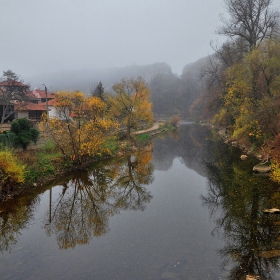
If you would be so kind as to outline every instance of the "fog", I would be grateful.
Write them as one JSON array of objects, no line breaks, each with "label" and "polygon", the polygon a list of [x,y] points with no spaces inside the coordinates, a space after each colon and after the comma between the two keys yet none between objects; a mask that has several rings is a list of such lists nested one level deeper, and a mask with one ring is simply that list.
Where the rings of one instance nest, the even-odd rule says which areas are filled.
[{"label": "fog", "polygon": [[223,10],[222,1],[218,0],[137,0],[58,0],[1,0],[0,19],[1,47],[0,51],[1,71],[11,69],[22,77],[31,76],[35,74],[71,70],[95,69],[148,64],[159,62],[165,62],[169,64],[174,72],[180,74],[184,65],[210,53],[211,49],[209,45],[210,41],[216,39],[215,30],[219,24],[219,15]]},{"label": "fog", "polygon": [[224,38],[217,36],[214,31],[221,25],[218,14],[225,13],[223,0],[116,0],[1,0],[0,11],[0,31],[1,37],[0,60],[0,71],[12,70],[25,80],[35,77],[45,83],[44,76],[53,73],[62,73],[66,71],[81,71],[93,69],[103,69],[136,65],[145,65],[160,62],[164,62],[171,66],[173,72],[180,75],[184,66],[212,53],[210,40],[222,42]]}]

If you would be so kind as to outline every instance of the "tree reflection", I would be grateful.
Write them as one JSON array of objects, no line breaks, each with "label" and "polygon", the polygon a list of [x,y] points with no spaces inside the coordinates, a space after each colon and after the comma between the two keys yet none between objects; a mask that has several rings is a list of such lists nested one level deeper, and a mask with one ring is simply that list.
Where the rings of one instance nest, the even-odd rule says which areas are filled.
[{"label": "tree reflection", "polygon": [[152,197],[142,185],[147,185],[153,181],[153,172],[154,168],[151,162],[152,156],[152,151],[146,151],[144,152],[138,152],[138,154],[133,156],[126,156],[126,164],[122,164],[116,167],[117,175],[113,185],[115,189],[116,199],[115,206],[116,208],[138,210],[138,209],[143,211],[145,209],[146,205],[150,201]]},{"label": "tree reflection", "polygon": [[268,178],[253,176],[251,170],[253,163],[249,161],[242,162],[234,154],[228,153],[217,153],[219,156],[214,162],[205,164],[208,171],[208,195],[202,197],[204,205],[207,205],[213,218],[215,218],[217,226],[213,231],[213,234],[222,234],[225,241],[225,247],[219,251],[224,260],[223,265],[224,270],[228,265],[231,267],[228,279],[245,279],[246,275],[258,275],[263,279],[272,279],[272,272],[277,266],[280,254],[280,244],[278,238],[279,233],[278,226],[280,216],[276,216],[264,214],[263,210],[272,207],[280,207],[279,202],[278,195],[273,195],[276,186],[267,180]]},{"label": "tree reflection", "polygon": [[7,251],[11,252],[17,243],[18,238],[20,235],[22,230],[27,228],[27,225],[30,220],[33,219],[33,214],[34,208],[38,203],[40,201],[32,196],[27,196],[25,197],[14,197],[13,201],[2,202],[0,208],[0,252]]},{"label": "tree reflection", "polygon": [[[100,236],[104,234],[108,231],[108,222],[110,217],[118,213],[123,209],[144,210],[152,197],[150,193],[144,186],[152,182],[153,178],[153,165],[151,164],[152,154],[151,150],[144,149],[136,154],[127,156],[122,160],[109,163],[78,174],[62,186],[62,191],[56,201],[52,203],[51,212],[45,215],[46,224],[45,228],[48,235],[55,234],[57,239],[58,244],[61,249],[73,248],[78,244],[86,244],[94,236]],[[52,221],[47,222],[50,216]]]}]

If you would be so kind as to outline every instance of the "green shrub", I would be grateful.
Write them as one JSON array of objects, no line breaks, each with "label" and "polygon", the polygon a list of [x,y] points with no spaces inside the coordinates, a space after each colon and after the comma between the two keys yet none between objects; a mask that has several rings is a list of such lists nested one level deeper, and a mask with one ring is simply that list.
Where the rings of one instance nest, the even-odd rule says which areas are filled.
[{"label": "green shrub", "polygon": [[25,118],[21,118],[21,119],[14,120],[11,125],[11,132],[15,134],[16,135],[15,142],[15,146],[20,146],[25,150],[32,140],[35,144],[37,142],[40,133],[38,129],[32,128],[31,124],[29,120]]},{"label": "green shrub", "polygon": [[45,152],[52,152],[56,150],[56,146],[54,142],[50,140],[47,140],[44,144],[42,148],[41,149]]},{"label": "green shrub", "polygon": [[119,142],[118,144],[117,138],[113,137],[106,139],[105,144],[104,142],[104,147],[110,151],[110,152],[114,154],[115,153],[119,150]]},{"label": "green shrub", "polygon": [[147,133],[142,133],[144,134],[137,135],[136,138],[137,141],[144,141],[148,139],[149,138],[149,134]]},{"label": "green shrub", "polygon": [[4,134],[0,134],[0,144],[3,146],[7,147],[12,148],[16,147],[16,137],[15,133],[11,132],[5,132]]},{"label": "green shrub", "polygon": [[28,168],[26,174],[26,180],[29,182],[35,182],[39,179],[49,175],[55,174],[56,170],[55,166],[53,165],[52,158],[53,155],[48,155],[44,153],[38,153],[37,156],[37,161],[35,166],[29,167]]}]

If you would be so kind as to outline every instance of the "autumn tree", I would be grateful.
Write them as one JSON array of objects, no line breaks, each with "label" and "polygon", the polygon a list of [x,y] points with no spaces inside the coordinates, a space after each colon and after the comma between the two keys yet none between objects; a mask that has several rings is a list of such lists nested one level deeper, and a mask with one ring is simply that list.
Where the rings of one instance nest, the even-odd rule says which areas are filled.
[{"label": "autumn tree", "polygon": [[223,106],[217,116],[221,119],[225,118],[225,110],[231,117],[233,123],[227,123],[232,129],[233,137],[241,142],[262,144],[264,140],[271,138],[276,136],[280,128],[278,120],[279,116],[279,106],[280,98],[279,94],[280,48],[280,44],[273,41],[267,41],[260,44],[259,48],[252,51],[245,56],[240,62],[233,65],[227,70],[225,94],[223,97]]},{"label": "autumn tree", "polygon": [[15,113],[15,109],[14,105],[17,101],[17,108],[21,108],[20,107],[22,103],[23,105],[27,98],[27,94],[29,90],[29,86],[25,84],[19,80],[19,76],[10,70],[6,70],[8,71],[3,71],[3,75],[1,79],[0,86],[0,123],[3,123],[9,120],[12,120],[12,117]]},{"label": "autumn tree", "polygon": [[129,140],[131,137],[131,129],[137,129],[142,123],[146,123],[150,124],[153,120],[152,104],[150,101],[150,90],[145,81],[141,78],[135,79],[122,80],[121,82],[114,85],[113,89],[116,94],[116,96],[110,98],[111,106],[111,113],[115,116],[121,119],[122,123],[126,128],[126,135]]},{"label": "autumn tree", "polygon": [[69,157],[79,165],[88,159],[89,156],[95,156],[103,152],[110,153],[110,151],[103,146],[105,140],[114,130],[117,126],[117,123],[105,116],[106,105],[103,101],[96,97],[85,97],[83,93],[77,92],[61,91],[55,94],[55,107],[57,111],[57,117],[49,120],[48,122],[44,121],[40,126],[43,131],[51,137],[64,156]]},{"label": "autumn tree", "polygon": [[7,150],[4,150],[0,151],[0,198],[2,199],[11,191],[21,184],[24,183],[24,178],[25,166],[19,162],[17,158],[13,155],[11,151]]}]

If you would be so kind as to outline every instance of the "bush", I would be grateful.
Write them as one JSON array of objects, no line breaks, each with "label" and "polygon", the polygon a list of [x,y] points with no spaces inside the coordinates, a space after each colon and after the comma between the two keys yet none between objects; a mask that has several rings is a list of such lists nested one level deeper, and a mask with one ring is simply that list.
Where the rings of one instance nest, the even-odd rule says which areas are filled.
[{"label": "bush", "polygon": [[4,134],[0,134],[0,144],[5,147],[14,148],[16,145],[16,135],[12,132],[5,132]]},{"label": "bush", "polygon": [[11,125],[11,132],[15,134],[16,135],[15,142],[15,146],[20,146],[25,150],[32,140],[35,144],[36,143],[39,137],[40,132],[36,129],[31,127],[31,124],[29,120],[25,118],[21,118],[21,119],[14,120]]},{"label": "bush", "polygon": [[104,144],[104,148],[107,149],[107,150],[109,154],[111,153],[115,154],[119,149],[119,144],[116,138],[117,137],[110,137],[112,138],[107,138]]},{"label": "bush", "polygon": [[169,121],[169,123],[175,127],[177,127],[180,120],[180,116],[179,115],[175,115],[171,117]]},{"label": "bush", "polygon": [[149,138],[149,134],[147,133],[142,133],[144,134],[137,135],[136,138],[137,141],[144,141],[148,139]]},{"label": "bush", "polygon": [[39,153],[37,156],[37,158],[38,162],[36,162],[36,166],[29,167],[26,173],[26,178],[27,182],[35,182],[39,179],[43,178],[47,176],[55,174],[56,170],[55,166],[54,166],[52,161],[52,157],[47,155],[43,153]]},{"label": "bush", "polygon": [[24,177],[25,167],[23,164],[19,163],[18,159],[12,154],[12,152],[6,149],[7,150],[0,151],[0,185],[2,188],[2,192],[5,188],[10,187],[12,187],[19,184],[24,182]]}]

